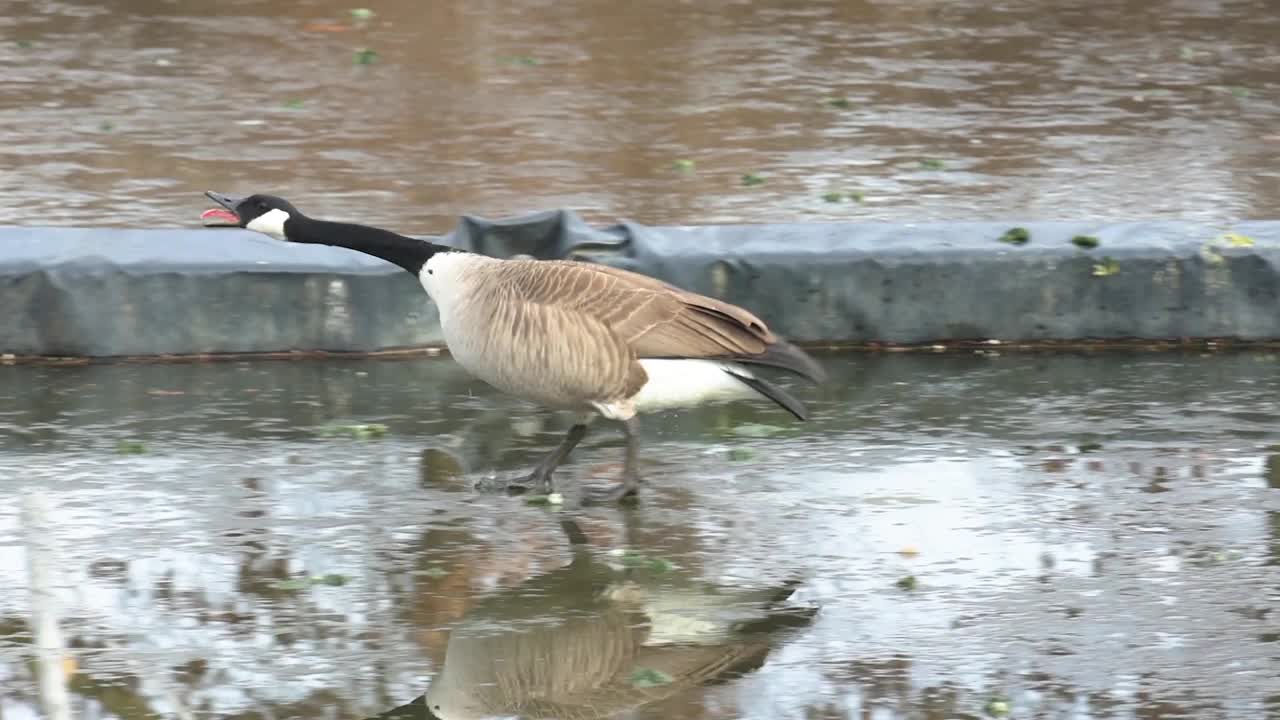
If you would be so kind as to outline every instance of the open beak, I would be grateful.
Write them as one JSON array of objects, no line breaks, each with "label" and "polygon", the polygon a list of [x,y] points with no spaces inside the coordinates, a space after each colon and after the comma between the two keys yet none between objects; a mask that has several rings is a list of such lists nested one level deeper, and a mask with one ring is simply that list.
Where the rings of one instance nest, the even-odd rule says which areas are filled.
[{"label": "open beak", "polygon": [[221,207],[208,209],[201,214],[201,221],[205,226],[214,227],[239,227],[240,219],[236,212],[236,208],[242,199],[212,191],[206,191],[205,195]]}]

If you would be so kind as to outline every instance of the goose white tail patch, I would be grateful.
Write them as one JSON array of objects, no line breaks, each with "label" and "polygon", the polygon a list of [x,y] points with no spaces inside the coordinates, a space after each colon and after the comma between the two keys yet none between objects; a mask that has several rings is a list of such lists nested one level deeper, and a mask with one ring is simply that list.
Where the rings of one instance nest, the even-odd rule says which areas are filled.
[{"label": "goose white tail patch", "polygon": [[274,208],[246,223],[246,229],[262,233],[280,240],[286,240],[284,227],[285,223],[290,217],[289,213],[279,208]]},{"label": "goose white tail patch", "polygon": [[752,373],[742,366],[709,360],[641,359],[640,363],[648,373],[649,380],[632,400],[637,412],[644,413],[695,406],[720,401],[742,400],[760,397],[757,393],[745,384],[729,374],[729,370],[742,376],[755,377]]}]

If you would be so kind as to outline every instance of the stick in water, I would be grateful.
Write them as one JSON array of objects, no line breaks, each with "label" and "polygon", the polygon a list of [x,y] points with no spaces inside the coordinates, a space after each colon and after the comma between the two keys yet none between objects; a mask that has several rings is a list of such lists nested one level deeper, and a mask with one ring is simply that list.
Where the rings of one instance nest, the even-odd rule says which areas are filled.
[{"label": "stick in water", "polygon": [[49,720],[71,720],[71,715],[63,664],[66,655],[64,641],[58,622],[57,600],[53,585],[55,562],[53,533],[48,500],[39,490],[23,494],[23,525],[25,533],[33,629],[37,650],[41,701]]}]

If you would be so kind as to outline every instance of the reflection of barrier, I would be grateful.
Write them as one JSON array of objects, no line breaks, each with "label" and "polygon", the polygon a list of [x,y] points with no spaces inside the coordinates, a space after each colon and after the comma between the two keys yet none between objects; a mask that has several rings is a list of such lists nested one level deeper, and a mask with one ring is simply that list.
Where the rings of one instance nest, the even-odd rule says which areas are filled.
[{"label": "reflection of barrier", "polygon": [[[646,227],[628,223],[593,229],[571,212],[553,211],[497,222],[465,217],[440,242],[495,256],[577,257],[619,265],[746,306],[792,340],[814,344],[943,343],[960,341],[1163,340],[1229,338],[1254,341],[1280,339],[1280,222],[1243,222],[1229,228],[1175,222],[1096,224],[1061,222],[1029,223],[1013,234],[1009,223],[984,222],[919,224],[855,223],[681,227]],[[442,341],[433,306],[411,276],[383,261],[338,248],[286,244],[236,229],[108,230],[53,228],[0,228],[0,299],[8,312],[0,316],[0,353],[21,356],[139,356],[308,351],[364,352],[440,346]]]},{"label": "reflection of barrier", "polygon": [[32,625],[35,644],[41,703],[49,720],[70,720],[71,716],[64,662],[67,656],[65,643],[59,624],[58,602],[53,575],[56,562],[48,500],[41,492],[31,491],[23,495],[22,517],[25,540],[32,612]]}]

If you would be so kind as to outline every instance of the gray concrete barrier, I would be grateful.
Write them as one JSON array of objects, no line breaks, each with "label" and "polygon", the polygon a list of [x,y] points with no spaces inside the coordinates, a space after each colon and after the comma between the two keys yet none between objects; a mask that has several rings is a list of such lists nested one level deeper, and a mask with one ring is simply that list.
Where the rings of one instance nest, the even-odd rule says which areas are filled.
[{"label": "gray concrete barrier", "polygon": [[[552,211],[501,221],[463,216],[452,232],[432,240],[497,256],[571,257],[622,266],[742,305],[758,313],[781,334],[804,344],[913,344],[995,339],[1008,341],[1235,339],[1245,341],[1280,340],[1280,222],[1254,221],[1220,227],[1173,221],[1116,223],[1046,222],[968,222],[913,224],[874,222],[675,227],[649,227],[627,222],[592,228],[570,211]],[[142,230],[0,227],[0,353],[7,355],[103,357],[306,351],[367,352],[442,345],[435,309],[414,278],[386,262],[343,249],[281,243],[244,230],[203,228]],[[1083,248],[1072,240],[1083,236],[1097,245]]]}]

